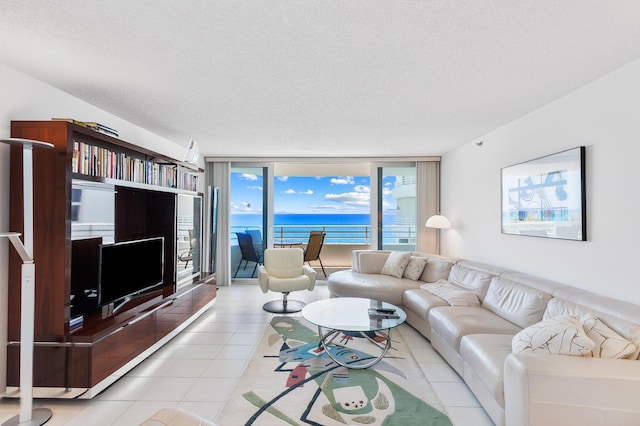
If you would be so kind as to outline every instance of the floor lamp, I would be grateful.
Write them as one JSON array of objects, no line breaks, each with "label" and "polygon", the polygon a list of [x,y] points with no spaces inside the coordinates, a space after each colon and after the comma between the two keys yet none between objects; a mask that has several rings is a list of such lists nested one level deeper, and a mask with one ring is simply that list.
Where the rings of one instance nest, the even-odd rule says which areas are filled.
[{"label": "floor lamp", "polygon": [[13,138],[9,139],[0,139],[0,142],[23,147],[23,166],[24,244],[19,237],[20,233],[14,232],[0,232],[0,237],[7,237],[18,253],[22,260],[21,279],[21,302],[20,367],[20,413],[3,423],[3,426],[23,425],[38,426],[47,422],[52,416],[52,410],[45,408],[33,409],[33,371],[34,325],[35,295],[35,263],[33,257],[33,161],[32,151],[34,146],[53,148],[52,144],[33,140]]},{"label": "floor lamp", "polygon": [[428,218],[428,219],[425,225],[426,227],[433,228],[437,229],[437,233],[436,246],[437,254],[440,254],[440,229],[446,229],[451,228],[451,223],[448,218],[440,214],[436,214]]}]

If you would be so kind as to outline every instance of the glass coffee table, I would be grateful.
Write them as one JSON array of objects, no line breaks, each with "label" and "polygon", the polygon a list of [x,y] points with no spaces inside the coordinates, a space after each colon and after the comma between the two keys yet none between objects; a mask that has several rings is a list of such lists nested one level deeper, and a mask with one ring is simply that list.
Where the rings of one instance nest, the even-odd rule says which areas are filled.
[{"label": "glass coffee table", "polygon": [[[319,344],[333,361],[342,366],[353,369],[363,369],[371,367],[382,360],[391,346],[391,337],[392,329],[403,323],[406,319],[406,314],[402,309],[389,303],[363,298],[344,297],[346,298],[334,298],[312,302],[305,306],[302,311],[302,316],[308,321],[317,326],[320,339]],[[363,363],[343,362],[333,355],[329,347],[341,333],[347,333],[365,338],[380,350],[380,354],[370,361]]]}]

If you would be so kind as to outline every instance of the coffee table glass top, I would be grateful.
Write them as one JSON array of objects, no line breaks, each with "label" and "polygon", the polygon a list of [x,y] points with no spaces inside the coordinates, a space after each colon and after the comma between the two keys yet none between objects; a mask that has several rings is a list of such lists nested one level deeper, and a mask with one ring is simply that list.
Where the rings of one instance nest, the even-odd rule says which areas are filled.
[{"label": "coffee table glass top", "polygon": [[[303,317],[308,321],[316,325],[321,327],[345,331],[375,331],[389,329],[393,328],[403,323],[406,319],[406,314],[402,309],[392,304],[369,299],[361,298],[343,297],[345,298],[332,298],[313,302],[305,306],[302,311]],[[369,316],[369,308],[376,308],[393,309],[400,318],[373,318]]]}]

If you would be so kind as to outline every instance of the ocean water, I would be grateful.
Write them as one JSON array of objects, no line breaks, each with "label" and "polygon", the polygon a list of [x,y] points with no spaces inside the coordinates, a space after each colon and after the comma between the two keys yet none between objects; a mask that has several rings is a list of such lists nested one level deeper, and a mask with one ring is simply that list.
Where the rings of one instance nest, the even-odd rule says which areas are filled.
[{"label": "ocean water", "polygon": [[[370,214],[274,214],[274,243],[283,243],[306,242],[310,231],[315,230],[323,230],[327,233],[325,241],[331,243],[365,244],[370,242],[371,236]],[[231,226],[232,236],[235,237],[235,232],[243,232],[248,229],[262,229],[262,215],[256,214],[236,214],[231,216]],[[394,215],[384,215],[385,223],[393,223]]]}]

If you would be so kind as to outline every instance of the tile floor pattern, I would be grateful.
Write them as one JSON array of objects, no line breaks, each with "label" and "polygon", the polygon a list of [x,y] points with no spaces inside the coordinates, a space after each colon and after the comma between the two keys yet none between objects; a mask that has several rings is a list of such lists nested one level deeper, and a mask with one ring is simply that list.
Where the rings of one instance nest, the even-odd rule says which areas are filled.
[{"label": "tile floor pattern", "polygon": [[[262,310],[263,303],[279,297],[275,293],[263,294],[257,285],[243,284],[219,288],[215,304],[197,320],[171,341],[92,400],[35,400],[34,407],[49,407],[54,413],[46,426],[63,425],[91,426],[110,425],[137,425],[163,407],[177,406],[215,421],[268,325],[272,315]],[[462,380],[432,348],[429,342],[408,325],[403,324],[399,329],[434,390],[444,405],[455,426],[492,426],[492,422]],[[329,297],[327,287],[319,284],[313,292],[304,291],[292,293],[291,298],[308,302]],[[2,399],[0,403],[0,424],[20,412],[18,400]]]}]

